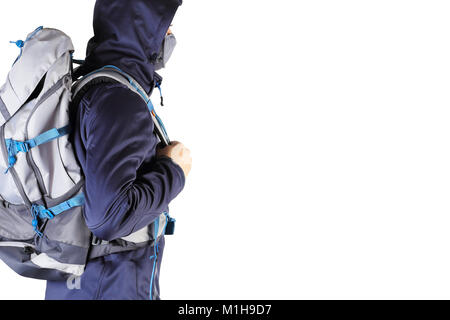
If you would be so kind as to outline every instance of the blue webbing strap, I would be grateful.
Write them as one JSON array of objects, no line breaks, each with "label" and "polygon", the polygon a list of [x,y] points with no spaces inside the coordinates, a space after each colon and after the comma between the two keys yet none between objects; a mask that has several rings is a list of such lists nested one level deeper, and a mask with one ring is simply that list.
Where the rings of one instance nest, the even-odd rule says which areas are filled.
[{"label": "blue webbing strap", "polygon": [[20,141],[16,141],[12,139],[6,139],[6,144],[8,152],[8,167],[5,173],[7,173],[10,168],[14,166],[17,161],[17,157],[16,157],[19,152],[27,152],[31,149],[38,146],[49,142],[53,140],[61,137],[67,135],[70,131],[70,126],[66,126],[58,129],[54,128],[38,136],[33,139],[30,139],[24,142]]},{"label": "blue webbing strap", "polygon": [[167,140],[168,141],[170,141],[165,127],[164,124],[158,115],[156,114],[155,109],[153,104],[150,99],[147,105],[150,111],[155,117],[161,128],[163,134]]},{"label": "blue webbing strap", "polygon": [[27,140],[28,145],[32,148],[46,143],[58,138],[66,135],[69,134],[70,130],[70,126],[66,126],[58,129],[55,128],[48,131],[38,136],[33,139]]},{"label": "blue webbing strap", "polygon": [[80,194],[60,204],[49,209],[48,210],[55,216],[60,214],[74,207],[82,206],[85,202],[85,199],[84,194]]},{"label": "blue webbing strap", "polygon": [[38,218],[43,219],[52,219],[56,216],[74,207],[78,207],[84,205],[85,201],[85,197],[84,194],[80,194],[58,205],[48,209],[43,206],[39,205],[33,205],[31,209],[31,214],[32,212],[33,219],[32,223],[34,230],[39,237],[42,237],[42,233],[38,230]]}]

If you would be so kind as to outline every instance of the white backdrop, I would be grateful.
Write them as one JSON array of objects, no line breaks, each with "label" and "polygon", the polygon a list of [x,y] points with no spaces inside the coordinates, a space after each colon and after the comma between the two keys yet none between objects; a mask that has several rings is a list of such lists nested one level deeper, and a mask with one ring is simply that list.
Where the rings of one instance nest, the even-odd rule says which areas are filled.
[{"label": "white backdrop", "polygon": [[[176,236],[168,238],[161,277],[162,297],[166,299],[339,299],[450,298],[449,224],[450,220],[450,93],[450,3],[446,1],[385,0],[369,1],[360,0],[272,1],[263,0],[193,1],[186,0],[174,22],[173,30],[178,37],[178,46],[167,69],[163,71],[166,107],[159,110],[173,139],[182,141],[192,150],[194,162],[184,193],[171,204],[171,211],[178,220]],[[20,39],[39,25],[61,29],[71,36],[77,49],[76,57],[83,58],[87,41],[92,35],[92,13],[94,1],[3,0],[0,9],[0,78],[4,79],[19,50],[7,41]],[[0,299],[43,299],[45,282],[20,278],[0,262]]]}]

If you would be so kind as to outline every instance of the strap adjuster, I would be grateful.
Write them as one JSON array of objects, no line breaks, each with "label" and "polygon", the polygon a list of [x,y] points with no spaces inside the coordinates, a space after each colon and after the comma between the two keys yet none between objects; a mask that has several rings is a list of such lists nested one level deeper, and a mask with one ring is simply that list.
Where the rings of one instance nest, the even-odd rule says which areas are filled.
[{"label": "strap adjuster", "polygon": [[31,148],[31,147],[27,141],[23,142],[19,141],[11,140],[10,145],[11,143],[11,149],[12,147],[11,153],[15,155],[19,153],[20,152],[24,152],[24,153],[28,152]]},{"label": "strap adjuster", "polygon": [[40,217],[43,219],[47,219],[45,218],[52,220],[55,216],[50,210],[46,209],[40,211]]}]

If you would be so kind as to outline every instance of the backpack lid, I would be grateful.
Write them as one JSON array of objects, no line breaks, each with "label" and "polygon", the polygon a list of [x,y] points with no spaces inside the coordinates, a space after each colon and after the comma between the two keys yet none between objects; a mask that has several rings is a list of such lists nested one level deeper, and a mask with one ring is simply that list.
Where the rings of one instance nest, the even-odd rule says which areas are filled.
[{"label": "backpack lid", "polygon": [[59,58],[69,51],[75,51],[71,39],[61,31],[54,29],[40,27],[28,35],[25,41],[17,41],[16,44],[22,50],[20,54],[9,73],[5,84],[0,90],[0,108],[2,111],[0,118],[0,126],[9,119],[4,119],[7,113],[11,118],[28,99],[46,74]]}]

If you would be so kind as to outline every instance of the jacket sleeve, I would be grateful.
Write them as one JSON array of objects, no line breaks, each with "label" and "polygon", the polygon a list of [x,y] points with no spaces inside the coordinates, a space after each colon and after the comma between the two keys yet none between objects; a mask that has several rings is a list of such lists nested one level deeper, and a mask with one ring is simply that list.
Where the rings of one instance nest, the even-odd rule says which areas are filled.
[{"label": "jacket sleeve", "polygon": [[[125,87],[118,86],[108,90],[103,90],[96,100],[86,121],[86,164],[84,169],[86,180],[85,188],[86,198],[85,218],[88,226],[95,236],[104,240],[111,240],[126,236],[150,224],[166,209],[168,205],[184,188],[185,178],[183,170],[172,159],[165,157],[156,159],[154,150],[158,141],[153,131],[154,126],[148,110],[142,99]],[[152,161],[148,162],[150,155],[154,155]]]}]

